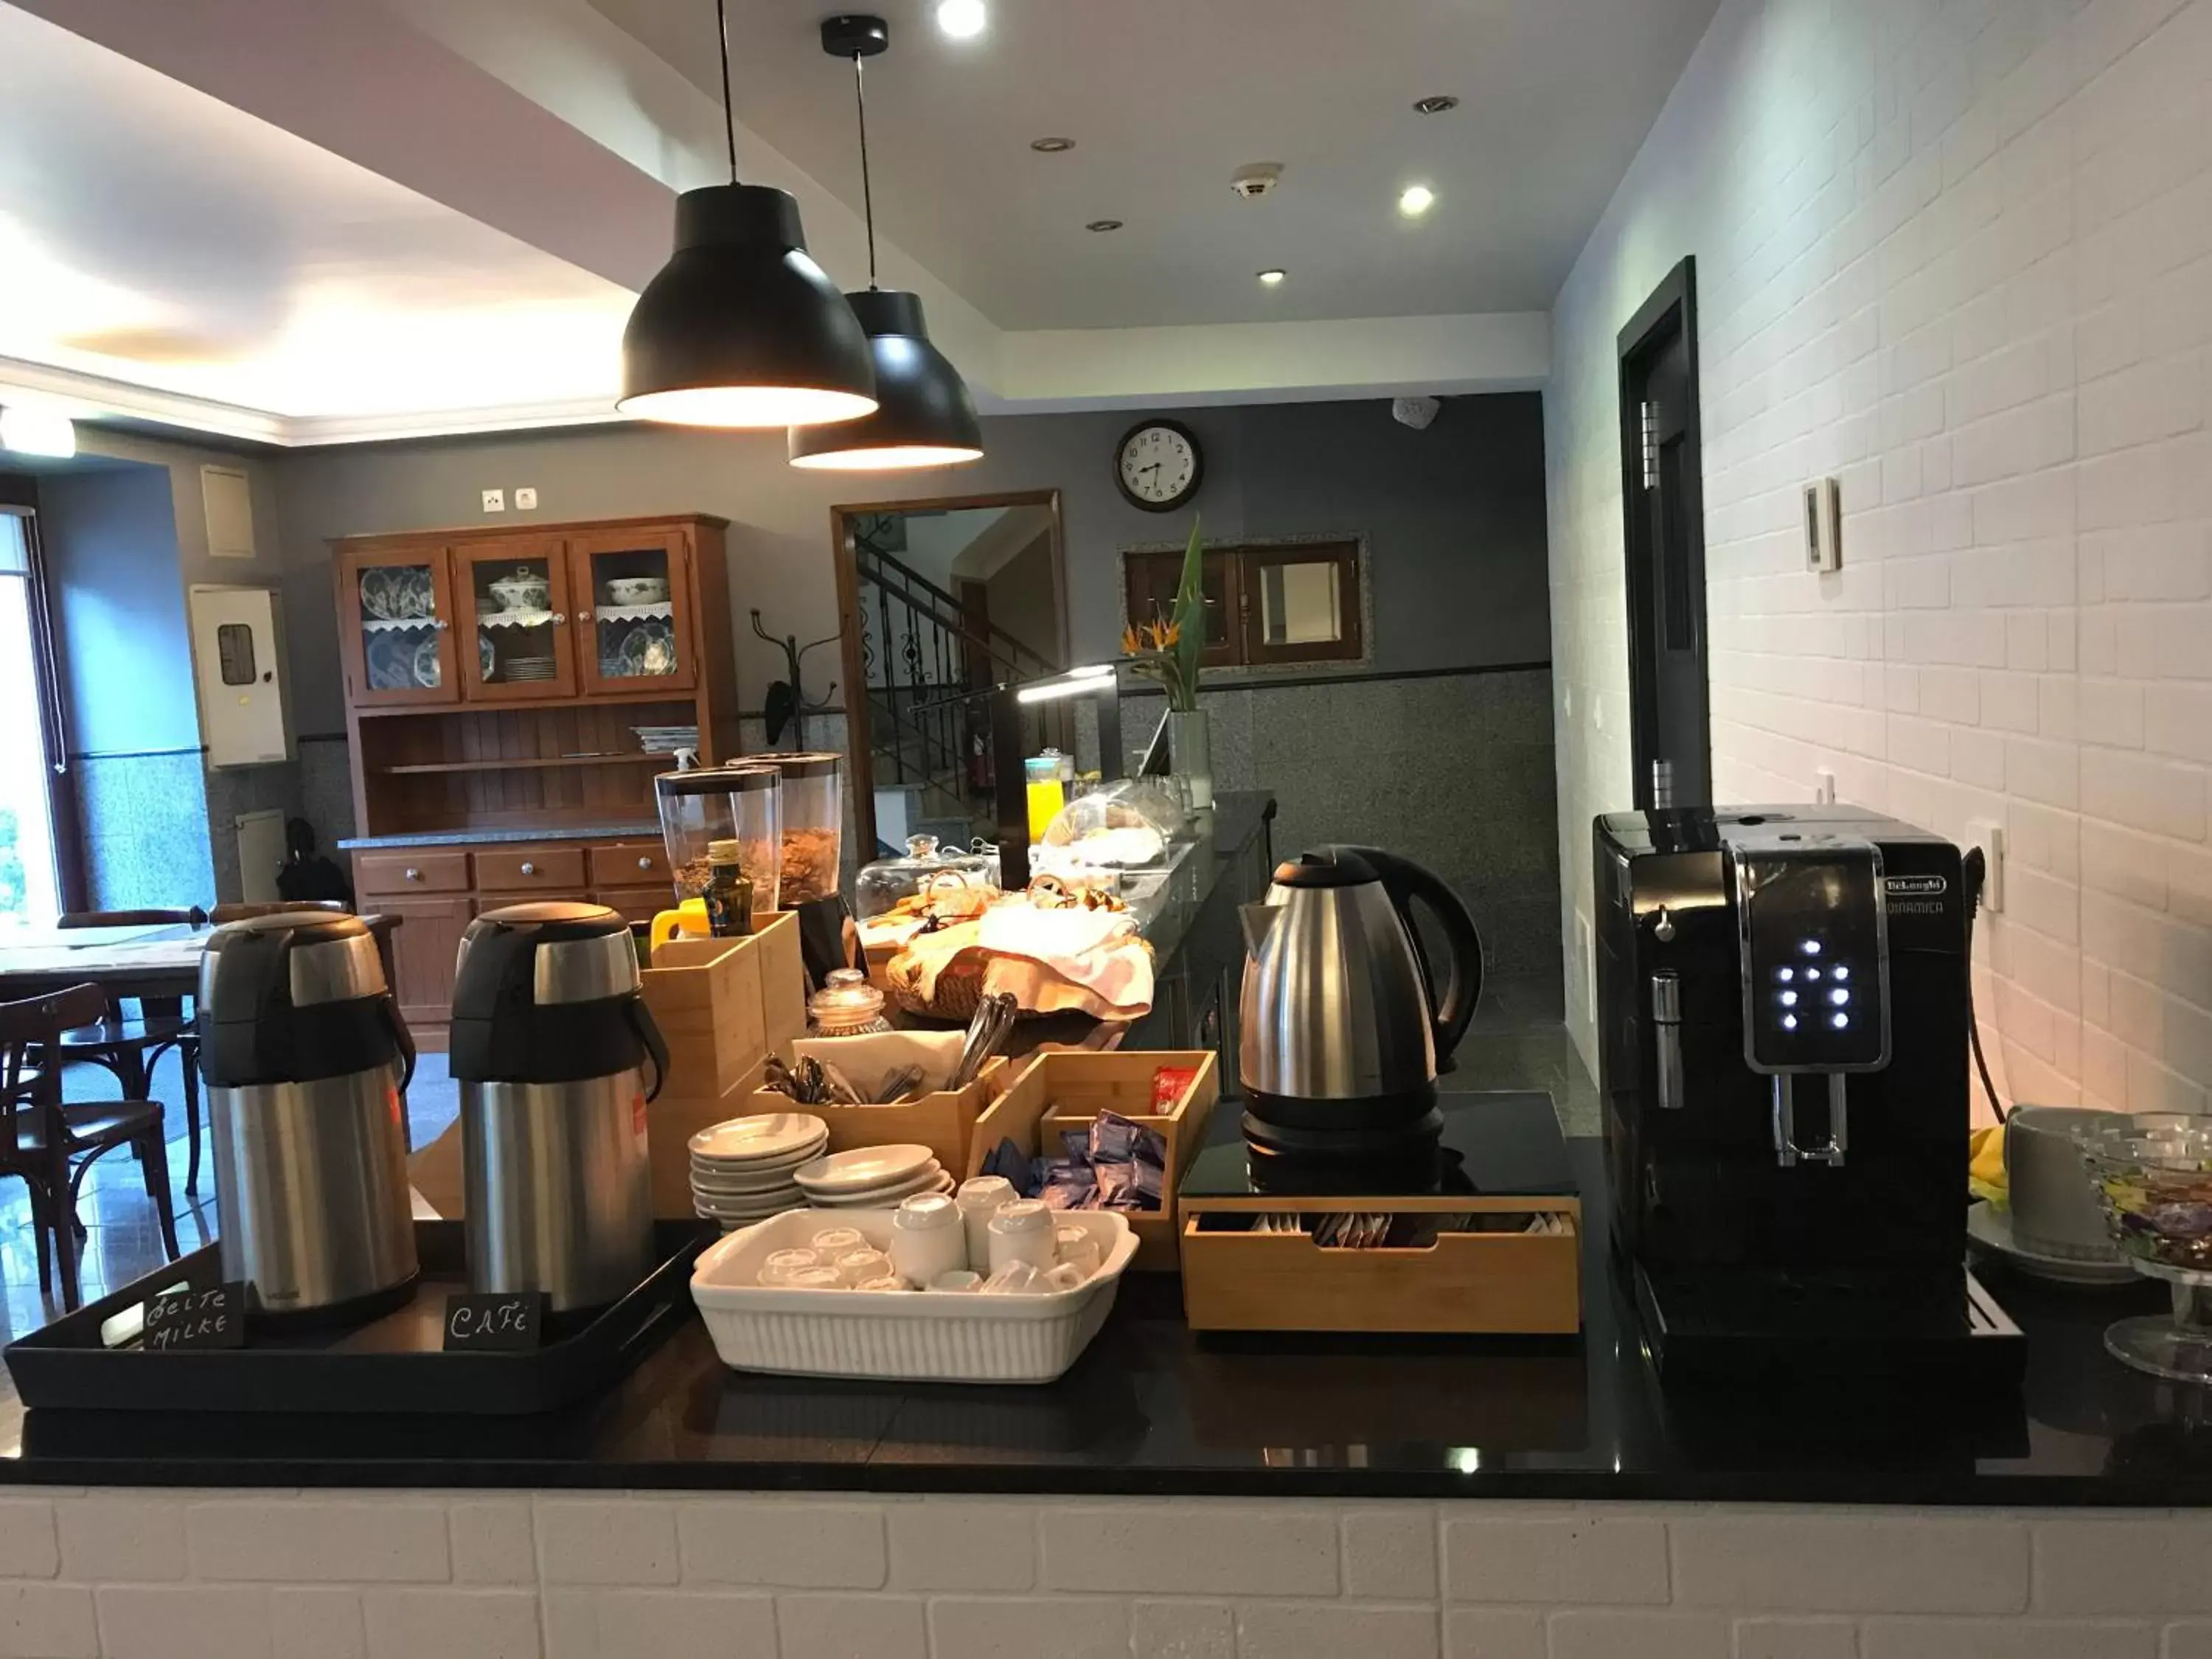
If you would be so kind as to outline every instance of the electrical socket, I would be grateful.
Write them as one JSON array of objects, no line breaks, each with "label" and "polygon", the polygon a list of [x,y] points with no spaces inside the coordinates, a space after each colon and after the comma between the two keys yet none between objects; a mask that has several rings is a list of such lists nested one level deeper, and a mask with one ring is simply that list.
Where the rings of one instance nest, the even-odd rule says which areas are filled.
[{"label": "electrical socket", "polygon": [[1816,805],[1833,805],[1837,799],[1836,777],[1832,769],[1822,768],[1815,769],[1814,801]]},{"label": "electrical socket", "polygon": [[538,491],[533,487],[516,487],[514,492],[514,504],[516,510],[520,511],[535,510],[538,505]]},{"label": "electrical socket", "polygon": [[505,491],[501,489],[488,489],[482,491],[482,509],[485,514],[506,511]]},{"label": "electrical socket", "polygon": [[2002,913],[2004,908],[2004,830],[2001,824],[1993,820],[1974,820],[1967,824],[1967,845],[1979,848],[1984,854],[1986,870],[1981,900],[1981,909],[1992,914]]}]

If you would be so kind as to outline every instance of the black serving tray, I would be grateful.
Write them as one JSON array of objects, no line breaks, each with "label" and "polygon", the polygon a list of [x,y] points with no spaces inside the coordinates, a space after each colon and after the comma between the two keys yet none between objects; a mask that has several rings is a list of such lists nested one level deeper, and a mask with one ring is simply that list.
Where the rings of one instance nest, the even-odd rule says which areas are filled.
[{"label": "black serving tray", "polygon": [[695,1313],[688,1291],[692,1262],[714,1231],[695,1222],[656,1223],[657,1267],[629,1293],[602,1310],[551,1322],[544,1346],[532,1352],[441,1352],[446,1297],[466,1289],[462,1223],[419,1220],[414,1224],[421,1273],[411,1302],[358,1326],[308,1333],[250,1328],[244,1348],[151,1352],[135,1341],[110,1350],[101,1341],[102,1323],[179,1282],[211,1288],[223,1279],[217,1247],[210,1244],[5,1347],[5,1361],[25,1407],[81,1411],[353,1413],[516,1416],[553,1412],[611,1385]]}]

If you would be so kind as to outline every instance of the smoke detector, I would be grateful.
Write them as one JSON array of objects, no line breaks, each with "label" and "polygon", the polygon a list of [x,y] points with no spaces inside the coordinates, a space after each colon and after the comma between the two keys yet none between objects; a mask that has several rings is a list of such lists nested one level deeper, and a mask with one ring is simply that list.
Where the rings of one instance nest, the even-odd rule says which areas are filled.
[{"label": "smoke detector", "polygon": [[1256,162],[1239,167],[1232,176],[1231,187],[1238,197],[1249,200],[1258,199],[1270,194],[1279,184],[1284,170],[1280,162]]},{"label": "smoke detector", "polygon": [[1397,422],[1415,430],[1424,430],[1432,423],[1441,409],[1441,401],[1436,398],[1426,396],[1409,396],[1395,398],[1392,406],[1392,416]]}]

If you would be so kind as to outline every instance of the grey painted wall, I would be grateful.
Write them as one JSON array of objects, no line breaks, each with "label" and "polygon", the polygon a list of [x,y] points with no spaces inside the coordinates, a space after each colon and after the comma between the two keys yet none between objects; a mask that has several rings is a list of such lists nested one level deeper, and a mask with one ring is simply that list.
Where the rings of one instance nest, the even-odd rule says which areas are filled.
[{"label": "grey painted wall", "polygon": [[[238,812],[260,806],[299,812],[302,799],[299,767],[293,763],[205,771],[189,639],[187,588],[195,582],[280,586],[283,574],[274,472],[264,459],[89,427],[81,429],[79,458],[40,467],[41,525],[53,580],[89,902],[96,908],[201,903],[240,896],[234,822]],[[252,559],[214,558],[208,551],[200,467],[211,464],[244,469],[253,495],[256,547]]]},{"label": "grey painted wall", "polygon": [[[1115,653],[1121,621],[1120,550],[1182,538],[1188,515],[1141,513],[1121,500],[1110,475],[1111,448],[1134,416],[1109,412],[988,419],[986,460],[942,473],[837,479],[789,468],[781,437],[628,426],[295,453],[276,462],[295,697],[302,732],[334,731],[343,720],[327,540],[347,534],[697,510],[729,517],[741,698],[756,707],[779,662],[743,625],[747,609],[760,606],[772,631],[815,637],[836,629],[829,514],[833,503],[1055,488],[1063,492],[1073,655],[1080,661]],[[1540,399],[1534,393],[1448,400],[1437,423],[1419,434],[1395,423],[1381,401],[1260,405],[1182,412],[1206,449],[1206,481],[1196,501],[1210,539],[1361,531],[1370,536],[1378,669],[1414,669],[1546,661],[1549,640]],[[537,487],[540,508],[493,520],[477,510],[483,488]]]},{"label": "grey painted wall", "polygon": [[164,468],[125,461],[51,474],[40,488],[40,527],[57,608],[57,630],[71,751],[100,753],[198,749],[200,744],[169,474]]}]

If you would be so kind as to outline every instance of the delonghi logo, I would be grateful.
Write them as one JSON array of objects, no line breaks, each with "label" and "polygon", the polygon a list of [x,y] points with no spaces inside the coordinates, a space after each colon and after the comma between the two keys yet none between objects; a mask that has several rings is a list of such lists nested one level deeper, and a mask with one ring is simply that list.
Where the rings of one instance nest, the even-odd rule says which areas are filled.
[{"label": "delonghi logo", "polygon": [[1902,898],[1940,896],[1948,891],[1948,878],[1940,875],[1886,876],[1884,882],[1886,895],[1893,901]]}]

